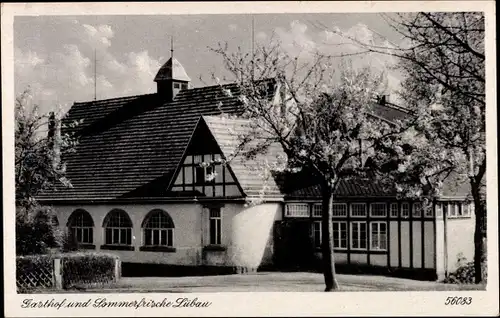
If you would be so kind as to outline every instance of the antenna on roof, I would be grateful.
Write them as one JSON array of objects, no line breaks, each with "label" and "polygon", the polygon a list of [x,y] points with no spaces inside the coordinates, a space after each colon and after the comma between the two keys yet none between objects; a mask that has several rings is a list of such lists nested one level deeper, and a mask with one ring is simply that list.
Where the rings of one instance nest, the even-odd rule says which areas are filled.
[{"label": "antenna on roof", "polygon": [[171,58],[173,58],[174,48],[174,44],[173,35],[171,35],[171,51],[170,49],[171,53]]},{"label": "antenna on roof", "polygon": [[94,47],[94,101],[96,100],[97,88],[97,82],[96,78],[97,76],[97,61],[96,54],[96,50]]},{"label": "antenna on roof", "polygon": [[252,68],[251,73],[252,71],[251,77],[252,81],[254,81],[255,63],[255,55],[254,44],[255,40],[254,31],[254,26],[255,22],[254,19],[254,15],[252,15]]}]

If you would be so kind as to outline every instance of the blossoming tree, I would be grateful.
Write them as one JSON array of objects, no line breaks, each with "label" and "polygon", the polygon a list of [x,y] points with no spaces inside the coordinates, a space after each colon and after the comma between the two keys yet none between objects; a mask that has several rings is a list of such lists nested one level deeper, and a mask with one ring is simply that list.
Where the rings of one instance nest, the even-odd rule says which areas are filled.
[{"label": "blossoming tree", "polygon": [[[227,47],[223,46],[213,50],[221,56],[227,68],[235,77],[241,92],[241,99],[244,111],[242,115],[250,120],[249,128],[239,135],[241,143],[240,152],[249,157],[265,152],[274,145],[279,145],[284,153],[284,157],[277,157],[275,162],[265,165],[267,170],[294,172],[304,170],[316,181],[321,190],[323,210],[322,217],[322,254],[325,291],[337,290],[339,286],[335,277],[335,267],[333,245],[332,203],[335,199],[335,194],[340,182],[350,178],[362,178],[369,177],[361,159],[373,155],[374,147],[399,132],[400,126],[391,124],[373,115],[374,94],[380,89],[381,75],[375,75],[367,68],[357,69],[345,61],[338,66],[330,59],[319,55],[309,56],[306,60],[300,56],[291,56],[283,53],[277,44],[259,48],[255,54],[246,54],[241,52],[229,53]],[[269,94],[269,78],[275,80],[274,90]],[[278,99],[274,94],[278,90]]]}]

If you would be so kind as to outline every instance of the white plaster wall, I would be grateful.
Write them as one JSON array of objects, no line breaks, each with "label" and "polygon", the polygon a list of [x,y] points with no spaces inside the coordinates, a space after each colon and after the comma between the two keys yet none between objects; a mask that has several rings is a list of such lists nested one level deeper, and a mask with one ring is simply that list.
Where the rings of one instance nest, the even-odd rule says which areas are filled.
[{"label": "white plaster wall", "polygon": [[387,255],[383,254],[379,255],[370,255],[370,265],[381,266],[387,267]]},{"label": "white plaster wall", "polygon": [[444,227],[444,223],[443,219],[438,217],[436,221],[436,249],[435,247],[436,255],[436,272],[439,279],[443,279],[445,274],[446,264],[445,254]]},{"label": "white plaster wall", "polygon": [[424,254],[425,252],[424,261],[424,268],[430,268],[428,269],[436,268],[435,261],[435,251],[436,249],[434,237],[434,230],[433,221],[425,221],[424,224],[424,239],[425,247]]},{"label": "white plaster wall", "polygon": [[448,218],[446,221],[447,238],[448,260],[448,271],[454,271],[457,267],[457,261],[459,253],[462,253],[465,258],[469,261],[473,261],[474,253],[474,217],[470,218],[462,218],[452,219]]},{"label": "white plaster wall", "polygon": [[227,209],[232,216],[231,220],[226,224],[225,233],[230,233],[231,240],[228,251],[230,262],[236,266],[242,266],[256,268],[261,265],[268,264],[272,261],[273,247],[273,230],[275,221],[281,219],[281,204],[275,203],[268,203],[239,209]]},{"label": "white plaster wall", "polygon": [[[126,251],[104,250],[103,251],[119,255],[123,262],[152,263],[177,264],[180,265],[197,265],[201,263],[201,213],[202,209],[201,205],[195,204],[146,204],[142,205],[134,204],[124,205],[89,205],[67,206],[56,206],[57,215],[60,222],[60,226],[65,230],[68,219],[72,212],[78,208],[86,210],[92,216],[94,223],[94,244],[96,247],[96,251],[100,251],[100,246],[104,244],[104,231],[102,226],[104,218],[112,209],[117,208],[126,211],[133,223],[132,236],[133,234],[132,243],[136,250],[132,251]],[[153,209],[164,209],[172,218],[175,226],[174,235],[174,242],[175,252],[153,252],[139,251],[143,238],[141,226],[145,216]]]},{"label": "white plaster wall", "polygon": [[[120,256],[123,262],[150,263],[160,263],[174,265],[218,265],[256,267],[263,264],[268,264],[272,262],[273,250],[273,233],[274,221],[281,219],[281,203],[271,203],[247,207],[239,203],[226,203],[222,208],[222,226],[221,245],[227,247],[225,251],[203,251],[203,247],[209,244],[209,228],[208,209],[204,209],[201,204],[191,203],[184,204],[160,204],[100,205],[56,206],[57,216],[61,227],[66,230],[67,221],[72,212],[77,209],[84,209],[91,215],[94,221],[94,243],[97,252],[104,243],[104,232],[102,225],[105,217],[113,208],[118,208],[127,212],[133,223],[132,231],[134,251],[102,250]],[[153,209],[164,209],[172,218],[175,226],[174,235],[174,242],[175,252],[164,252],[142,251],[138,250],[142,245],[143,236],[141,226],[145,216]]]},{"label": "white plaster wall", "polygon": [[367,264],[367,254],[363,254],[365,253],[361,254],[352,254],[350,255],[350,259],[351,263],[356,264]]},{"label": "white plaster wall", "polygon": [[391,267],[399,267],[399,259],[398,238],[398,225],[397,221],[391,221],[390,224],[390,263]]},{"label": "white plaster wall", "polygon": [[409,221],[402,221],[401,224],[401,260],[402,267],[410,267],[410,227],[409,229],[410,224]]},{"label": "white plaster wall", "polygon": [[413,245],[413,268],[422,268],[422,240],[421,242],[422,236],[421,238],[422,232],[422,226],[421,221],[412,221],[413,231],[412,235],[413,235],[412,241]]}]

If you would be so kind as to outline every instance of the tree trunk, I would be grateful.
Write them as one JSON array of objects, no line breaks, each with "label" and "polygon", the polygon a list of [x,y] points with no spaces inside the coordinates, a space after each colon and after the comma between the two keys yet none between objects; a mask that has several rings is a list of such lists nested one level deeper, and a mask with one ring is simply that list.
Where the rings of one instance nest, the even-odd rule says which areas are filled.
[{"label": "tree trunk", "polygon": [[482,283],[483,279],[482,270],[482,263],[485,256],[485,247],[484,240],[485,222],[486,207],[481,199],[480,190],[480,184],[474,183],[476,182],[471,182],[471,190],[473,197],[475,209],[475,221],[474,244],[474,258],[475,280],[476,284]]},{"label": "tree trunk", "polygon": [[333,213],[332,209],[334,193],[334,186],[330,184],[327,184],[322,187],[322,212],[322,249],[323,269],[325,284],[325,292],[334,291],[340,289],[336,278],[333,244],[333,226],[332,219]]}]

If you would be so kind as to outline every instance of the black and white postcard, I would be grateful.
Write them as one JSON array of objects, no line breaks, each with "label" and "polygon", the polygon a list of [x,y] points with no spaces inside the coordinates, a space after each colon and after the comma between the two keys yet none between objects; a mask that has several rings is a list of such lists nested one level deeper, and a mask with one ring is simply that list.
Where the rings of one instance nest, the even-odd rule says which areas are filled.
[{"label": "black and white postcard", "polygon": [[2,109],[4,284],[5,315],[9,317],[62,316],[406,316],[498,315],[498,195],[497,164],[495,8],[494,1],[302,2],[275,2],[54,3],[2,4]]}]

